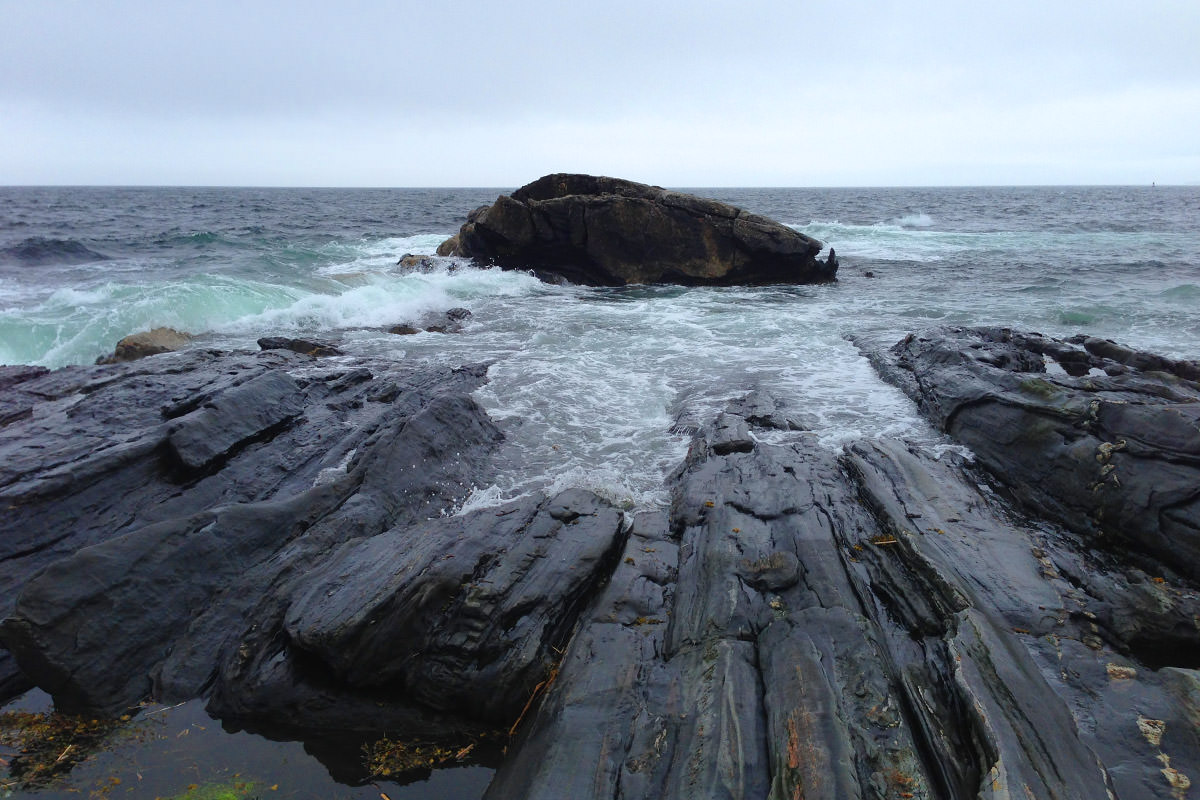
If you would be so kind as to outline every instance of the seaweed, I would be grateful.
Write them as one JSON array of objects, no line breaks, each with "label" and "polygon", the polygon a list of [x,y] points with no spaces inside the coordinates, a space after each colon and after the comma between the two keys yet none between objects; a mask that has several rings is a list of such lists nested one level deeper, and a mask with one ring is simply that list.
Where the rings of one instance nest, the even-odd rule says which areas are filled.
[{"label": "seaweed", "polygon": [[4,754],[10,776],[0,783],[0,788],[38,789],[47,785],[93,753],[102,748],[111,734],[131,720],[130,714],[115,718],[97,718],[52,712],[9,711],[0,714],[0,746],[16,751]]},{"label": "seaweed", "polygon": [[391,738],[385,737],[363,746],[365,765],[372,778],[390,778],[421,771],[457,766],[472,763],[478,747],[490,740],[498,740],[503,736],[502,732],[490,732],[477,735],[454,738],[429,738],[423,737]]}]

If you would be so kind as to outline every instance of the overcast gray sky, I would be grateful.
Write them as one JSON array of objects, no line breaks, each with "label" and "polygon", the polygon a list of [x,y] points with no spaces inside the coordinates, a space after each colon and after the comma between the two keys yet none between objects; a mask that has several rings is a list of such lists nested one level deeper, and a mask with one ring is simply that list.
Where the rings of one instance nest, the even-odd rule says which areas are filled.
[{"label": "overcast gray sky", "polygon": [[617,0],[591,3],[525,0],[345,0],[338,2],[227,0],[0,0],[0,184],[128,184],[390,186],[516,186],[552,171],[604,173],[667,186],[818,186],[1200,182],[1200,0],[936,2]]}]

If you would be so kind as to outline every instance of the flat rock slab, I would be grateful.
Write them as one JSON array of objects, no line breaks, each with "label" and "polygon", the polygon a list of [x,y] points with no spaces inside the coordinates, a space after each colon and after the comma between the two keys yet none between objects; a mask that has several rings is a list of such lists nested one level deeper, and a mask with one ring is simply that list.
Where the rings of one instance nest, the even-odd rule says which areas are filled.
[{"label": "flat rock slab", "polygon": [[545,679],[556,649],[564,646],[582,606],[610,573],[623,543],[621,514],[591,493],[570,489],[551,498],[539,494],[504,507],[398,529],[346,546],[306,580],[289,607],[284,630],[297,648],[326,664],[332,673],[351,686],[401,692],[428,707],[503,724],[515,719],[538,683]]},{"label": "flat rock slab", "polygon": [[837,260],[832,251],[826,260],[817,259],[822,243],[774,221],[719,202],[620,179],[573,174],[551,174],[472,212],[458,234],[440,247],[437,254],[462,256],[509,269],[530,270],[547,280],[563,280],[586,285],[616,285],[662,283],[693,285],[731,285],[821,283],[836,280]]},{"label": "flat rock slab", "polygon": [[269,372],[251,378],[247,383],[231,388],[179,422],[168,435],[168,447],[172,455],[185,470],[198,471],[211,467],[218,459],[227,458],[237,449],[254,440],[269,437],[273,430],[290,422],[300,415],[304,408],[304,395],[296,381],[283,372]]},{"label": "flat rock slab", "polygon": [[265,337],[258,340],[259,347],[264,350],[287,350],[315,357],[324,357],[341,355],[342,351],[332,344],[297,338],[279,337]]}]

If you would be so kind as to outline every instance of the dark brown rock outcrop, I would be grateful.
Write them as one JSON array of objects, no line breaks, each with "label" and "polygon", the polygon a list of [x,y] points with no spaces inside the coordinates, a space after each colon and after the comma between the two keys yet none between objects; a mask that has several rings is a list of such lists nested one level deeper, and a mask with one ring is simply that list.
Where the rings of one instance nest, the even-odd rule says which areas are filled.
[{"label": "dark brown rock outcrop", "polygon": [[532,270],[545,279],[592,285],[671,283],[689,285],[745,285],[818,283],[836,280],[837,260],[832,251],[826,260],[817,259],[823,243],[776,222],[722,203],[625,180],[576,174],[553,174],[541,178],[472,212],[458,234],[438,248],[438,254],[463,256],[508,269]]}]

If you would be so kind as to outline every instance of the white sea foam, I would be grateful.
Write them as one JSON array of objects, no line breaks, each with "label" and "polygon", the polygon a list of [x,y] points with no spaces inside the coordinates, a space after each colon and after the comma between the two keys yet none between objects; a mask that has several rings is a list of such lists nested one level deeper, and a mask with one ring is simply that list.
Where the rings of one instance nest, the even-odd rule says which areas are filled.
[{"label": "white sea foam", "polygon": [[465,515],[481,509],[492,508],[518,499],[521,495],[506,495],[499,485],[493,484],[483,487],[474,487],[466,498],[455,511],[455,515]]},{"label": "white sea foam", "polygon": [[107,285],[93,289],[80,289],[68,287],[59,288],[52,292],[48,298],[40,304],[41,310],[57,310],[66,308],[101,304],[111,300],[115,290],[112,284]]},{"label": "white sea foam", "polygon": [[916,212],[899,217],[894,220],[894,224],[898,225],[903,228],[926,228],[933,225],[933,220],[931,216],[922,212]]},{"label": "white sea foam", "polygon": [[968,234],[910,229],[897,224],[849,225],[836,222],[813,221],[804,226],[796,226],[798,230],[835,248],[840,258],[848,256],[871,259],[906,260],[927,263],[940,261],[949,255],[966,251],[981,245]]},{"label": "white sea foam", "polygon": [[495,485],[476,489],[462,510],[491,506],[531,491],[583,486],[629,508],[658,507],[668,502],[662,478],[685,456],[689,436],[671,431],[678,417],[707,423],[734,398],[755,387],[776,391],[816,422],[819,444],[832,448],[862,436],[904,435],[934,441],[940,439],[918,416],[910,400],[878,379],[862,356],[841,336],[846,322],[842,290],[835,286],[749,289],[694,289],[647,287],[613,290],[542,286],[540,291],[479,302],[468,335],[459,337],[390,337],[364,333],[358,344],[388,353],[403,345],[405,359],[493,361],[487,382],[475,395],[505,432]]},{"label": "white sea foam", "polygon": [[400,258],[407,254],[434,256],[437,247],[448,237],[442,234],[420,234],[411,236],[366,239],[350,242],[333,242],[320,249],[319,253],[332,262],[318,267],[315,272],[326,275],[334,275],[352,271],[356,269],[364,271],[388,271],[395,266]]},{"label": "white sea foam", "polygon": [[516,297],[543,290],[543,284],[531,276],[494,269],[480,269],[446,263],[427,271],[407,271],[403,273],[363,272],[340,276],[336,287],[326,292],[299,294],[285,304],[276,305],[212,326],[215,332],[228,334],[261,335],[261,331],[301,331],[382,327],[419,319],[422,315],[497,297]]},{"label": "white sea foam", "polygon": [[304,294],[285,306],[267,308],[218,325],[214,328],[215,332],[251,335],[264,331],[292,332],[360,327],[381,326],[414,319],[423,313],[453,305],[453,301],[441,287],[394,281],[378,280],[334,294]]},{"label": "white sea foam", "polygon": [[[219,347],[254,347],[256,337],[278,333],[331,338],[357,352],[451,365],[490,361],[489,380],[474,396],[505,431],[493,484],[476,488],[461,510],[492,506],[532,491],[584,486],[635,510],[667,503],[663,479],[687,452],[688,436],[671,432],[677,419],[706,424],[733,398],[756,386],[774,391],[812,421],[819,445],[834,449],[859,437],[904,436],[937,453],[950,445],[920,418],[910,400],[878,378],[845,334],[867,335],[885,346],[909,332],[936,324],[1004,324],[1062,336],[1082,331],[1181,357],[1193,357],[1200,330],[1193,308],[1197,290],[1191,253],[1200,252],[1195,233],[1043,225],[988,228],[992,219],[973,218],[952,231],[944,220],[961,218],[958,207],[915,199],[885,207],[916,210],[876,224],[844,224],[833,213],[797,228],[835,247],[842,263],[839,283],[828,286],[736,288],[635,287],[613,290],[544,285],[525,273],[475,268],[458,259],[431,258],[432,267],[410,270],[395,264],[404,253],[431,256],[447,233],[326,241],[315,236],[264,249],[231,266],[221,259],[241,245],[231,239],[199,246],[185,241],[164,264],[134,271],[130,261],[108,262],[107,273],[58,272],[69,289],[0,277],[0,361],[54,365],[89,362],[127,333],[164,324],[204,335]],[[394,336],[385,327],[459,305],[473,311],[464,335]],[[846,204],[843,218],[871,219],[872,209]],[[764,440],[786,444],[798,434],[764,433]]]}]

